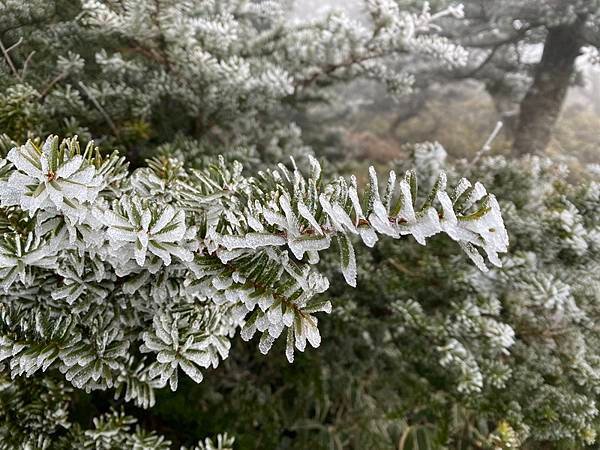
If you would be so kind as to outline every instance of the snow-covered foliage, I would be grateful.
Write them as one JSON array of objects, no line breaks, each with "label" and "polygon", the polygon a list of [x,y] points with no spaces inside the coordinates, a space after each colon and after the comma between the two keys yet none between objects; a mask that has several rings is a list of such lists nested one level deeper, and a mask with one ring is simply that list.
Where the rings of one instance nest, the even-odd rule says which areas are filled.
[{"label": "snow-covered foliage", "polygon": [[[332,314],[318,322],[322,341],[319,349],[296,356],[296,362],[290,365],[282,358],[264,358],[252,347],[239,341],[218,374],[206,374],[204,383],[174,392],[168,415],[177,412],[191,397],[204,399],[191,413],[199,423],[227,423],[239,442],[254,442],[257,422],[268,432],[262,447],[273,448],[283,441],[292,449],[329,448],[332,442],[343,442],[347,448],[390,449],[403,441],[404,449],[429,448],[468,450],[475,448],[570,449],[593,448],[599,426],[598,401],[598,330],[593,321],[598,314],[599,270],[598,228],[600,223],[597,168],[569,174],[562,165],[537,156],[516,160],[484,155],[478,161],[450,162],[440,144],[416,145],[414,158],[399,164],[399,173],[412,166],[419,174],[418,204],[424,203],[441,170],[446,171],[450,185],[458,186],[463,175],[480,180],[497,196],[510,238],[509,254],[502,257],[503,267],[481,273],[468,259],[456,252],[456,244],[443,236],[431,237],[424,248],[413,239],[380,239],[372,250],[356,249],[357,289],[349,289],[341,272],[338,252],[321,252],[323,269],[332,283],[326,294],[332,304]],[[285,342],[278,342],[274,348],[283,352]],[[360,235],[352,237],[353,244],[361,241]],[[296,430],[291,439],[288,430]]]},{"label": "snow-covered foliage", "polygon": [[[331,304],[318,295],[326,291],[330,282],[316,267],[321,252],[335,245],[344,279],[355,286],[357,270],[354,234],[371,247],[381,234],[397,238],[412,235],[422,243],[433,234],[445,234],[457,241],[481,268],[484,255],[498,265],[497,253],[506,251],[507,241],[496,201],[479,187],[464,194],[464,205],[457,205],[442,176],[427,203],[415,204],[416,179],[412,172],[391,181],[382,195],[374,171],[363,199],[359,198],[356,179],[321,182],[319,164],[305,156],[312,153],[301,124],[309,106],[332,100],[335,86],[360,78],[383,82],[393,94],[408,90],[414,80],[399,65],[405,56],[417,53],[451,67],[465,63],[465,51],[441,36],[437,21],[460,12],[456,8],[406,13],[393,1],[364,1],[369,20],[359,22],[337,12],[304,23],[290,20],[288,1],[73,0],[6,1],[0,3],[0,290],[0,368],[8,383],[3,384],[5,404],[24,398],[39,392],[47,412],[36,402],[21,417],[9,408],[2,418],[2,436],[10,436],[6,448],[45,448],[49,446],[161,448],[169,445],[160,435],[141,436],[128,417],[110,414],[96,419],[95,430],[78,430],[65,413],[67,384],[86,391],[111,389],[117,399],[147,408],[155,404],[155,389],[167,385],[176,390],[182,373],[199,383],[208,367],[215,367],[229,354],[232,338],[238,330],[245,339],[260,334],[259,350],[267,352],[276,338],[285,333],[287,358],[292,361],[295,349],[319,345],[318,312],[331,312]],[[91,143],[82,149],[74,135],[90,142],[93,137],[104,149],[117,147],[123,156],[99,152]],[[293,165],[266,171],[274,161],[286,161],[295,155],[302,172]],[[202,443],[200,449],[230,445],[224,438],[220,444]],[[241,175],[242,160],[254,176]],[[52,133],[69,138],[39,139]]]},{"label": "snow-covered foliage", "polygon": [[426,11],[417,15],[403,11],[392,1],[367,1],[369,21],[358,22],[341,13],[332,13],[321,19],[298,23],[289,21],[289,11],[278,1],[258,2],[243,0],[214,1],[146,0],[67,2],[63,0],[11,1],[3,3],[0,17],[3,45],[7,51],[0,83],[4,91],[0,96],[2,132],[21,142],[30,136],[50,133],[88,138],[126,148],[137,165],[156,148],[148,143],[167,143],[184,136],[194,141],[194,154],[185,155],[189,160],[206,155],[245,153],[277,161],[290,154],[301,154],[307,150],[298,139],[297,114],[303,112],[306,105],[325,101],[331,97],[327,87],[359,78],[382,81],[395,92],[408,90],[413,79],[395,62],[407,54],[419,54],[453,67],[465,62],[465,51],[441,37],[435,23],[455,11],[451,9],[434,14]]},{"label": "snow-covered foliage", "polygon": [[[172,436],[148,432],[129,412],[157,405],[158,389],[203,388],[211,378],[223,378],[231,395],[206,395],[201,401],[221,403],[203,412],[217,416],[226,405],[239,401],[245,376],[210,373],[225,360],[235,368],[234,338],[255,339],[262,354],[277,346],[291,363],[298,352],[320,345],[328,325],[343,323],[346,330],[325,341],[327,361],[313,370],[348,378],[330,391],[352,386],[364,360],[374,367],[359,383],[386,378],[379,401],[345,402],[343,408],[378,409],[377,431],[395,417],[440,429],[439,444],[453,449],[450,421],[434,421],[452,407],[473,411],[495,429],[483,436],[495,445],[564,440],[570,444],[593,442],[598,425],[598,338],[595,324],[599,287],[599,192],[597,180],[573,187],[563,170],[538,157],[513,162],[485,156],[475,164],[447,166],[441,145],[425,144],[417,147],[414,164],[385,174],[372,168],[361,177],[327,177],[305,140],[303,121],[311,104],[332,100],[335,86],[360,78],[383,82],[393,95],[408,91],[415,80],[405,62],[427,60],[451,69],[473,61],[439,26],[462,19],[461,7],[400,9],[408,1],[372,0],[364,2],[365,20],[356,20],[335,12],[309,22],[291,22],[284,2],[235,0],[7,1],[0,4],[0,331],[0,448],[170,448]],[[93,421],[71,414],[92,390],[125,409],[105,407]],[[198,450],[231,448],[233,440],[223,435],[196,444]],[[303,425],[288,430],[336,433],[341,427]],[[344,413],[331,414],[327,406],[309,406],[326,420],[344,420]],[[301,399],[313,402],[308,390],[316,383],[302,371]],[[360,361],[350,360],[355,342],[363,351]],[[104,150],[115,147],[121,152],[107,153],[93,146],[92,136]],[[233,422],[239,410],[223,411]]]},{"label": "snow-covered foliage", "polygon": [[[413,401],[415,410],[421,411],[422,399],[410,392],[430,392],[442,386],[444,407],[427,412],[437,433],[445,433],[444,427],[456,406],[472,411],[476,418],[470,426],[476,427],[479,419],[512,430],[511,439],[524,448],[539,448],[542,442],[564,442],[567,448],[578,448],[596,442],[600,417],[596,394],[600,388],[598,347],[600,335],[594,322],[598,312],[600,245],[600,186],[598,176],[593,170],[579,172],[579,183],[573,185],[567,167],[547,159],[533,156],[512,160],[501,157],[485,157],[474,166],[469,160],[452,165],[444,161],[446,156],[439,144],[423,144],[415,147],[414,163],[425,183],[443,166],[452,180],[463,174],[479,178],[497,194],[511,239],[510,255],[503,258],[504,267],[485,273],[471,269],[454,258],[443,243],[432,244],[436,251],[418,256],[415,247],[390,244],[375,258],[367,258],[361,263],[387,281],[379,284],[365,276],[365,292],[356,292],[352,301],[342,305],[344,321],[372,324],[366,342],[394,359],[396,372],[409,374],[400,381],[406,385],[395,401],[379,400],[382,408]],[[382,319],[370,319],[368,314],[391,303],[390,335],[379,335]],[[360,305],[365,297],[382,299],[374,305]],[[497,438],[488,427],[491,438]]]},{"label": "snow-covered foliage", "polygon": [[[88,429],[71,422],[68,411],[71,400],[69,396],[70,390],[63,382],[55,380],[49,377],[24,381],[19,379],[10,381],[2,377],[0,387],[0,434],[2,438],[0,446],[3,450],[21,448],[52,449],[145,449],[166,450],[172,448],[172,443],[163,436],[153,432],[149,432],[139,426],[137,419],[122,412],[113,411],[94,418]],[[218,434],[215,439],[206,438],[190,448],[181,446],[180,450],[233,450],[234,439],[225,434]]]},{"label": "snow-covered foliage", "polygon": [[487,193],[481,184],[461,180],[459,189],[447,192],[445,175],[441,173],[424,203],[416,203],[417,176],[409,170],[397,183],[395,172],[390,172],[384,194],[380,193],[376,172],[372,168],[364,194],[359,196],[356,179],[339,178],[327,183],[322,181],[320,164],[311,157],[311,173],[306,176],[293,165],[259,173],[257,177],[243,176],[241,163],[226,164],[222,159],[202,170],[187,170],[174,160],[152,161],[152,166],[127,174],[124,161],[115,154],[104,158],[91,142],[82,150],[76,138],[62,140],[50,135],[44,142],[34,141],[12,148],[2,163],[0,186],[2,292],[0,299],[2,310],[1,358],[14,378],[57,367],[75,387],[87,390],[126,387],[126,396],[144,407],[153,405],[152,389],[169,383],[173,390],[177,389],[179,369],[199,383],[204,369],[217,366],[229,354],[230,339],[240,328],[243,339],[250,339],[257,332],[261,335],[259,347],[264,354],[284,331],[287,337],[287,358],[293,362],[294,348],[304,352],[307,342],[316,348],[321,342],[316,312],[331,312],[332,304],[315,296],[328,290],[329,280],[314,267],[321,253],[335,244],[339,250],[341,271],[348,284],[356,286],[357,264],[351,235],[357,235],[371,248],[382,234],[394,238],[410,235],[423,245],[434,234],[444,233],[457,242],[482,270],[486,270],[480,249],[494,265],[500,265],[498,254],[507,250],[508,238],[495,197]]}]

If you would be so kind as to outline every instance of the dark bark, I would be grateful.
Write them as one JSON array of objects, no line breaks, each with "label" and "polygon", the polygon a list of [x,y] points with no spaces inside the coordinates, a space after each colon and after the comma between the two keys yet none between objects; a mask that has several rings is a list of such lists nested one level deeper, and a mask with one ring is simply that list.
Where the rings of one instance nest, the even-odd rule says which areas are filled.
[{"label": "dark bark", "polygon": [[580,17],[572,23],[549,28],[545,41],[542,59],[536,67],[533,82],[521,103],[519,119],[512,151],[518,155],[530,153],[543,153],[550,141],[553,128],[558,118],[570,83],[575,70],[575,60],[580,53],[583,42],[581,35],[582,28],[586,17]]}]

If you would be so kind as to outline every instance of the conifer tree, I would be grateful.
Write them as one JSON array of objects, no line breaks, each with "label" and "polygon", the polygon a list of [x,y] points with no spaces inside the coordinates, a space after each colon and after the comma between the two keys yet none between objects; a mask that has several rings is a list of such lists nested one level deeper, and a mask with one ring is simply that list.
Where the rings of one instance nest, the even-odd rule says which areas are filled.
[{"label": "conifer tree", "polygon": [[[418,144],[411,159],[390,168],[351,173],[316,159],[296,118],[310,117],[312,105],[336,101],[336,87],[353,80],[368,79],[384,83],[391,96],[408,91],[415,82],[407,62],[428,60],[457,72],[468,71],[478,55],[468,57],[455,32],[474,23],[461,21],[462,9],[439,1],[438,9],[401,10],[406,1],[366,0],[366,20],[356,21],[336,12],[309,22],[289,20],[289,2],[236,0],[6,1],[0,5],[0,366],[0,448],[232,449],[235,436],[242,449],[280,445],[284,432],[294,436],[289,448],[469,448],[579,448],[597,441],[598,333],[595,322],[600,284],[600,192],[596,165],[584,169],[576,186],[563,166],[536,156],[512,161],[480,154],[472,161],[447,162],[440,144]],[[186,398],[200,429],[180,437],[157,419],[162,398]],[[567,26],[580,14],[586,14],[585,30],[597,25],[594,2],[562,3],[571,7],[530,22],[540,29]],[[269,370],[256,374],[248,356],[257,346],[261,353],[278,352],[260,360]],[[260,387],[277,381],[282,379],[289,396]],[[502,52],[496,51],[477,72],[483,76]],[[260,422],[271,435],[259,441],[253,422]],[[86,393],[104,405],[86,412]],[[190,392],[209,392],[204,398],[189,397]],[[512,12],[516,2],[500,2]]]},{"label": "conifer tree", "polygon": [[[358,239],[371,248],[381,235],[398,239],[412,236],[419,244],[440,233],[457,242],[478,267],[485,271],[484,256],[494,265],[500,265],[499,253],[507,251],[508,238],[496,199],[480,184],[462,180],[451,190],[442,172],[424,201],[417,200],[417,174],[409,170],[398,176],[391,170],[383,187],[372,168],[363,190],[354,177],[322,177],[320,163],[311,156],[283,161],[282,155],[308,152],[289,114],[312,102],[327,100],[327,87],[360,77],[384,81],[394,93],[410,85],[410,76],[389,69],[400,54],[419,53],[454,64],[464,62],[464,50],[437,35],[436,20],[459,11],[453,8],[437,12],[405,13],[392,1],[368,1],[369,24],[359,24],[338,13],[303,25],[289,23],[278,3],[237,0],[189,2],[167,0],[54,2],[4,2],[0,23],[1,74],[0,121],[3,133],[0,145],[0,355],[2,377],[0,425],[2,448],[167,448],[172,444],[159,434],[135,425],[135,419],[120,411],[107,412],[86,428],[69,414],[71,390],[106,391],[115,398],[146,409],[155,405],[155,390],[168,386],[175,392],[182,376],[198,383],[229,354],[232,336],[257,337],[260,352],[267,353],[277,337],[285,341],[286,358],[292,363],[295,351],[321,344],[317,317],[332,310],[331,302],[318,295],[328,290],[329,280],[317,264],[321,254],[334,246],[343,280],[355,287],[358,268],[354,247]],[[196,448],[228,448],[233,440],[224,435],[197,444]],[[285,162],[273,168],[259,159]],[[237,157],[252,168],[247,175]],[[105,149],[94,146],[93,136]]]}]

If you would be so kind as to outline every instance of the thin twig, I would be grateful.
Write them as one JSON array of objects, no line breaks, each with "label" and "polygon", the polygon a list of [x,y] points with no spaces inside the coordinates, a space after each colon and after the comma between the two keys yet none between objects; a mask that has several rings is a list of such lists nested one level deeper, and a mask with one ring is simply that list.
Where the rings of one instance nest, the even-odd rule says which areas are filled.
[{"label": "thin twig", "polygon": [[23,67],[21,72],[21,76],[24,80],[28,65],[31,59],[36,52],[34,49],[27,57],[24,62]]},{"label": "thin twig", "polygon": [[360,64],[366,61],[382,57],[383,54],[377,52],[370,54],[368,53],[364,55],[351,57],[340,63],[334,64],[329,64],[324,67],[318,68],[320,69],[307,78],[298,80],[296,80],[294,84],[295,89],[300,87],[304,89],[323,76],[330,76],[338,69],[351,67],[356,64]]},{"label": "thin twig", "polygon": [[57,83],[63,79],[66,78],[67,74],[68,73],[62,72],[49,82],[44,89],[40,95],[40,99],[43,99],[49,92],[52,87]]},{"label": "thin twig", "polygon": [[472,78],[480,72],[493,58],[497,51],[500,47],[500,45],[496,46],[495,45],[486,57],[482,62],[481,64],[480,64],[469,72],[465,74],[460,75],[460,78]]},{"label": "thin twig", "polygon": [[21,36],[18,41],[14,44],[10,46],[10,47],[6,49],[7,54],[8,53],[22,43],[23,39]]},{"label": "thin twig", "polygon": [[84,92],[88,97],[103,116],[109,125],[114,134],[119,138],[120,133],[112,120],[108,114],[96,99],[85,85],[81,82],[77,82]]},{"label": "thin twig", "polygon": [[482,147],[477,153],[471,163],[474,164],[481,158],[481,156],[485,153],[489,152],[491,149],[491,145],[493,141],[497,136],[501,129],[503,125],[502,121],[498,121],[494,129]]},{"label": "thin twig", "polygon": [[4,46],[1,40],[0,41],[0,49],[2,52],[7,63],[16,77],[20,80],[21,79],[19,74],[11,58],[7,50]]}]

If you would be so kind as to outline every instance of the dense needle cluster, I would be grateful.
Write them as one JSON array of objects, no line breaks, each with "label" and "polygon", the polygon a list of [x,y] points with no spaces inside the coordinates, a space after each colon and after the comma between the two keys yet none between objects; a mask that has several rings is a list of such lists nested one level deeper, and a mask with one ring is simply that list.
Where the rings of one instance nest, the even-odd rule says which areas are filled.
[{"label": "dense needle cluster", "polygon": [[[310,176],[281,165],[277,170],[262,172],[256,177],[244,177],[240,163],[228,166],[222,161],[203,170],[186,170],[175,160],[153,161],[153,166],[127,174],[123,159],[114,154],[104,159],[91,143],[83,150],[75,138],[61,141],[52,135],[42,144],[31,141],[10,150],[3,164],[0,198],[4,222],[1,249],[3,316],[2,356],[16,376],[56,367],[78,388],[91,389],[117,387],[125,381],[131,354],[150,353],[150,357],[135,361],[137,379],[153,387],[169,384],[174,391],[177,387],[178,367],[199,383],[202,379],[201,369],[216,365],[229,354],[229,339],[239,327],[245,340],[261,332],[260,349],[266,354],[275,339],[286,331],[288,360],[293,361],[294,348],[303,351],[307,342],[316,347],[321,342],[315,312],[331,312],[331,304],[314,296],[326,291],[330,282],[313,266],[318,263],[320,253],[335,244],[339,250],[341,270],[348,284],[355,286],[357,269],[352,235],[359,235],[367,246],[374,246],[379,234],[397,238],[410,234],[422,245],[428,237],[442,232],[458,242],[476,263],[485,269],[479,247],[494,264],[500,265],[497,253],[506,251],[508,240],[496,200],[478,183],[473,186],[465,179],[448,195],[443,172],[423,204],[416,204],[417,177],[409,170],[398,183],[394,171],[390,172],[385,193],[381,195],[375,170],[370,170],[370,180],[363,195],[358,195],[356,179],[339,178],[329,183],[322,182],[320,164],[312,158]],[[169,197],[160,199],[152,192],[160,183]],[[137,398],[133,390],[128,395],[146,406],[153,400]],[[23,302],[24,292],[31,301]]]}]

